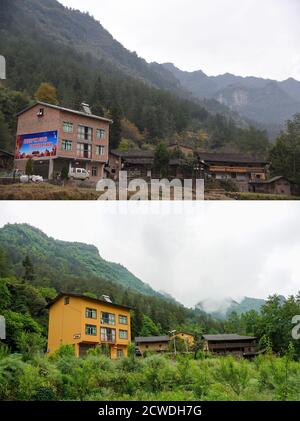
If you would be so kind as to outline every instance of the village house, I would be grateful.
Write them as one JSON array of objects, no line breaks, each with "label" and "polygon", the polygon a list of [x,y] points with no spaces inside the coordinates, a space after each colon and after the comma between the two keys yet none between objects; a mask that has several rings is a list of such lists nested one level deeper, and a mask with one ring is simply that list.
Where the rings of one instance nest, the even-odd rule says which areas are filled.
[{"label": "village house", "polygon": [[195,338],[193,334],[187,332],[179,331],[175,333],[175,337],[176,337],[182,340],[187,344],[188,348],[188,349],[192,348],[195,342]]},{"label": "village house", "polygon": [[169,351],[173,347],[173,343],[174,339],[178,338],[186,343],[186,350],[189,350],[194,344],[194,335],[186,332],[178,331],[172,336],[160,336],[138,337],[135,338],[136,351],[137,355],[143,355],[144,352],[156,352],[160,353]]},{"label": "village house", "polygon": [[169,350],[169,346],[170,338],[169,336],[151,336],[147,337],[136,337],[135,340],[136,351],[137,355],[142,355],[146,352],[159,352],[157,353],[165,352]]},{"label": "village house", "polygon": [[256,355],[256,337],[248,336],[242,336],[234,334],[220,334],[218,335],[203,335],[204,342],[203,349],[204,353],[210,353],[217,356],[231,354],[235,356],[242,357],[248,357]]},{"label": "village house", "polygon": [[108,296],[103,296],[103,299],[96,299],[80,294],[68,294],[60,293],[53,301],[48,304],[49,314],[48,345],[48,353],[51,354],[57,350],[60,346],[69,344],[74,346],[76,356],[84,356],[88,350],[103,344],[108,346],[111,358],[119,358],[128,354],[128,347],[131,341],[130,314],[130,308],[125,306],[112,303]]},{"label": "village house", "polygon": [[103,177],[105,165],[108,161],[109,139],[109,128],[112,121],[99,116],[93,115],[88,104],[82,104],[82,111],[77,111],[41,102],[40,101],[20,112],[18,116],[15,163],[15,168],[25,171],[27,159],[32,158],[34,162],[34,174],[43,176],[46,180],[58,177],[64,167],[70,168],[83,168],[89,172],[91,180],[96,181]]},{"label": "village house", "polygon": [[256,193],[272,194],[285,195],[289,196],[292,195],[293,183],[285,177],[281,176],[277,176],[267,180],[258,180],[250,181],[250,191]]},{"label": "village house", "polygon": [[187,157],[193,156],[194,154],[194,150],[192,147],[185,145],[177,143],[175,143],[168,146],[168,149],[170,153],[174,153],[178,152],[184,156]]},{"label": "village house", "polygon": [[0,149],[0,171],[9,171],[13,169],[14,161],[14,154],[2,149]]},{"label": "village house", "polygon": [[124,151],[112,150],[109,155],[109,161],[108,166],[106,170],[109,177],[116,180],[119,178],[119,171],[127,171],[129,179],[138,178],[151,178],[154,162],[154,151],[132,150],[128,151]]},{"label": "village house", "polygon": [[[126,171],[129,179],[134,179],[141,178],[139,179],[149,180],[152,178],[160,178],[160,176],[155,169],[155,152],[153,151],[134,150],[124,151],[112,150],[109,155],[109,161],[108,165],[105,169],[107,176],[108,177],[114,180],[118,180],[120,171]],[[169,162],[168,177],[169,179],[178,178],[183,178],[183,171],[182,160],[178,158],[171,158]]]},{"label": "village house", "polygon": [[217,180],[230,180],[234,182],[240,191],[249,192],[250,188],[250,181],[263,181],[267,179],[268,175],[268,170],[269,164],[267,160],[259,158],[255,158],[244,156],[239,154],[217,153],[197,152],[199,163],[199,165],[203,164],[207,165],[206,173],[206,177]]}]

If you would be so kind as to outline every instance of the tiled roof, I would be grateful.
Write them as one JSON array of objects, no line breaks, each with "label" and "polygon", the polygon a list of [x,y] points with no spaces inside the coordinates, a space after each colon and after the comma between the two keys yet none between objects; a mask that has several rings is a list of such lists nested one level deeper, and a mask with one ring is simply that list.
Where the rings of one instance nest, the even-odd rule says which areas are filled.
[{"label": "tiled roof", "polygon": [[51,108],[70,113],[82,116],[89,118],[101,120],[109,123],[113,123],[114,122],[110,119],[109,119],[91,114],[88,114],[84,112],[70,109],[56,105],[52,104],[44,103],[46,102],[37,101],[32,105],[24,109],[16,115],[18,116],[22,114],[31,109],[37,105],[41,105],[42,106]]},{"label": "tiled roof", "polygon": [[113,155],[124,158],[132,159],[137,158],[154,158],[155,153],[156,152],[147,150],[148,151],[138,150],[130,150],[126,151],[112,150],[110,153]]},{"label": "tiled roof", "polygon": [[254,180],[249,182],[252,184],[272,184],[272,183],[282,179],[284,179],[290,182],[291,181],[286,178],[287,177],[281,176],[276,176],[267,180]]},{"label": "tiled roof", "polygon": [[170,338],[169,336],[150,336],[148,337],[136,337],[135,339],[135,343],[152,343],[165,342],[169,342]]},{"label": "tiled roof", "polygon": [[121,308],[128,309],[132,309],[129,307],[124,305],[120,305],[115,303],[110,303],[106,301],[99,299],[90,297],[82,294],[74,293],[65,293],[61,292],[63,293],[58,294],[56,298],[47,304],[46,308],[49,308],[61,298],[64,297],[68,297],[81,298],[88,301],[104,304]]},{"label": "tiled roof", "polygon": [[237,341],[242,340],[255,340],[256,338],[257,337],[247,336],[242,336],[234,334],[220,334],[216,335],[203,335],[203,338],[208,341]]},{"label": "tiled roof", "polygon": [[221,153],[197,152],[199,158],[204,161],[209,162],[213,162],[244,163],[269,164],[267,160],[263,158],[254,157],[250,157],[245,155],[228,153]]}]

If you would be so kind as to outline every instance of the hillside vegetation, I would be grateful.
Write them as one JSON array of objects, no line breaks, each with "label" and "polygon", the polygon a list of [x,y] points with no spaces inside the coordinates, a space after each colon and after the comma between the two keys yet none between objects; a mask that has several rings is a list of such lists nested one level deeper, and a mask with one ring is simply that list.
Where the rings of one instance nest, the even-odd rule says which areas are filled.
[{"label": "hillside vegetation", "polygon": [[10,150],[14,151],[15,113],[31,102],[41,83],[48,82],[57,88],[59,104],[78,110],[81,102],[85,101],[90,103],[95,113],[112,117],[115,123],[112,129],[111,144],[115,149],[123,137],[136,147],[152,148],[162,139],[172,142],[178,140],[209,149],[219,149],[224,148],[256,154],[266,153],[268,146],[268,140],[265,133],[252,128],[227,109],[215,101],[201,101],[194,98],[182,88],[172,73],[160,66],[159,70],[123,47],[97,22],[87,14],[64,8],[55,0],[40,1],[34,0],[3,0],[0,6],[1,18],[0,41],[0,50],[7,60],[7,71],[8,79],[0,89],[0,134],[9,128],[8,136],[1,135],[0,145]]},{"label": "hillside vegetation", "polygon": [[27,353],[9,355],[1,347],[0,360],[0,400],[88,400],[101,401],[124,400],[193,401],[202,400],[219,401],[238,400],[243,401],[300,400],[300,362],[294,362],[290,353],[281,358],[270,355],[258,358],[254,361],[235,360],[231,357],[202,359],[201,354],[196,360],[189,356],[178,356],[177,359],[154,355],[141,359],[136,358],[133,354],[118,361],[112,361],[98,351],[90,351],[87,357],[79,359],[72,355],[72,348],[62,347],[56,354],[48,358],[36,353]]}]

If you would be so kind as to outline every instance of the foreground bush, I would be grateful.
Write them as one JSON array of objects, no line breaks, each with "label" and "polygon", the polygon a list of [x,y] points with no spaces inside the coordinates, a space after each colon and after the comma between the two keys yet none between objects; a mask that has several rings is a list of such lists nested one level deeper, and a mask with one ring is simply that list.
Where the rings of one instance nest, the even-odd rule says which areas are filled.
[{"label": "foreground bush", "polygon": [[300,400],[300,361],[294,361],[287,355],[280,358],[271,355],[261,356],[253,361],[240,360],[229,357],[194,360],[191,356],[177,356],[176,359],[160,355],[151,355],[144,359],[133,356],[113,361],[101,353],[93,352],[81,359],[75,357],[70,347],[62,347],[55,355],[48,357],[39,354],[28,356],[27,352],[23,354],[10,354],[4,349],[0,354],[0,400],[157,400],[161,401],[168,400],[189,401],[200,400]]}]

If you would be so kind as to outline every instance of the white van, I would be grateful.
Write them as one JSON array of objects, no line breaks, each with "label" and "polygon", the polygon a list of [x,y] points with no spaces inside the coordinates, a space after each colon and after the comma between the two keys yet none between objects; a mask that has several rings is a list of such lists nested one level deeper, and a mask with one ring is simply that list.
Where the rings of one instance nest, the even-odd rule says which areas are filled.
[{"label": "white van", "polygon": [[90,174],[86,169],[80,168],[71,168],[69,172],[69,178],[72,180],[89,180],[90,176]]}]

